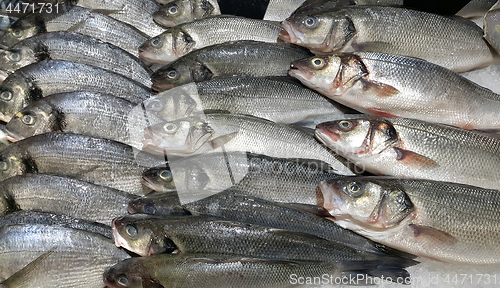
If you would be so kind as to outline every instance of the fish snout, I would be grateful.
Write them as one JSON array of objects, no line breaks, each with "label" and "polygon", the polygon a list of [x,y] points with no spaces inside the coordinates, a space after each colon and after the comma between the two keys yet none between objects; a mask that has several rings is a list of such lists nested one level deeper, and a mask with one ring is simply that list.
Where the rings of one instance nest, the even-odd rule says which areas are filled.
[{"label": "fish snout", "polygon": [[291,42],[291,39],[290,35],[287,30],[281,30],[279,34],[279,38],[277,38],[285,42]]}]

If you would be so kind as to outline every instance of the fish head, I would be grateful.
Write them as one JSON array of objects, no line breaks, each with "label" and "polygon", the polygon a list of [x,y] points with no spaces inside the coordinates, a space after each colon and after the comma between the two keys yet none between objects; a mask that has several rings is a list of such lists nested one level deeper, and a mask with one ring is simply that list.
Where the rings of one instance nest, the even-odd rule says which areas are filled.
[{"label": "fish head", "polygon": [[147,170],[143,172],[142,179],[142,183],[147,187],[155,191],[163,192],[164,191],[171,191],[175,190],[175,184],[173,175],[171,170],[168,164],[164,167],[154,167]]},{"label": "fish head", "polygon": [[145,128],[145,138],[143,141],[144,149],[149,150],[155,153],[159,153],[159,152],[177,156],[185,156],[194,153],[211,139],[213,132],[209,125],[203,120],[197,117],[190,117],[173,121],[168,121],[154,125]]},{"label": "fish head", "polygon": [[169,28],[177,25],[183,23],[190,22],[196,19],[194,14],[193,16],[194,11],[190,0],[175,0],[164,5],[156,12],[153,14],[153,18],[156,23],[162,26]]},{"label": "fish head", "polygon": [[36,171],[33,171],[32,167],[28,167],[30,161],[23,161],[20,155],[17,155],[17,153],[9,153],[10,150],[6,149],[0,155],[0,181],[10,178],[17,175],[21,175],[27,173],[36,173]]},{"label": "fish head", "polygon": [[11,48],[4,51],[0,54],[0,70],[8,74],[12,73],[17,70],[21,68],[31,64],[37,62],[37,58],[33,50],[26,47],[21,47],[17,48]]},{"label": "fish head", "polygon": [[198,95],[193,95],[188,89],[183,89],[183,87],[179,87],[160,94],[159,94],[152,98],[148,99],[145,103],[145,109],[154,113],[156,113],[163,119],[169,121],[189,117],[195,112],[199,112],[203,111],[198,106],[196,100],[192,98]]},{"label": "fish head", "polygon": [[144,42],[139,48],[139,57],[144,60],[154,63],[167,64],[173,61],[180,56],[175,55],[173,45],[174,45],[173,40],[174,38],[172,32],[170,32],[171,28],[163,33]]},{"label": "fish head", "polygon": [[135,214],[139,213],[153,215],[189,215],[190,213],[182,208],[180,205],[178,196],[176,191],[171,191],[167,192],[154,192],[142,197],[133,200],[129,202],[128,210],[130,214]]},{"label": "fish head", "polygon": [[382,120],[374,120],[366,118],[358,119],[347,119],[327,122],[317,125],[314,136],[335,152],[349,159],[353,159],[374,156],[379,154],[387,149],[397,143],[399,138],[395,129],[388,121]]},{"label": "fish head", "polygon": [[205,65],[197,61],[192,61],[182,58],[182,61],[175,61],[166,66],[163,67],[152,74],[153,89],[160,91],[165,91],[174,87],[193,82],[200,82],[210,80],[213,76],[213,72]]},{"label": "fish head", "polygon": [[59,114],[54,107],[48,105],[45,101],[41,100],[30,104],[19,112],[15,114],[6,126],[6,131],[8,134],[7,138],[13,142],[17,141],[36,135],[52,132],[62,132],[61,126],[62,124],[59,118]]},{"label": "fish head", "polygon": [[132,259],[127,259],[105,270],[103,277],[104,282],[107,287],[112,288],[140,288],[144,287],[142,284],[142,272],[144,272],[141,265],[139,264],[140,260]]},{"label": "fish head", "polygon": [[19,111],[30,103],[35,101],[43,97],[42,91],[27,79],[19,74],[15,73],[7,77],[0,87],[0,120],[7,122]]},{"label": "fish head", "polygon": [[356,32],[353,22],[350,18],[340,13],[326,13],[308,14],[303,13],[293,15],[286,20],[282,22],[283,29],[280,33],[279,38],[285,42],[291,43],[306,47],[313,51],[323,53],[333,53],[341,51],[353,38]]},{"label": "fish head", "polygon": [[409,216],[414,210],[414,206],[410,198],[403,190],[396,186],[382,183],[369,177],[349,177],[351,178],[332,179],[327,181],[323,181],[319,186],[323,194],[324,200],[323,207],[328,210],[330,214],[339,220],[350,222],[369,229],[385,229],[394,227]]},{"label": "fish head", "polygon": [[314,57],[293,61],[290,66],[289,75],[296,78],[305,85],[321,93],[330,97],[340,96],[347,90],[353,86],[361,78],[368,74],[367,70],[359,57],[353,54],[337,54],[332,56]]},{"label": "fish head", "polygon": [[0,44],[5,46],[10,47],[21,41],[25,39],[33,36],[37,34],[43,30],[43,20],[41,20],[41,16],[37,15],[33,14],[28,16],[23,19],[20,19],[14,23],[0,39]]}]

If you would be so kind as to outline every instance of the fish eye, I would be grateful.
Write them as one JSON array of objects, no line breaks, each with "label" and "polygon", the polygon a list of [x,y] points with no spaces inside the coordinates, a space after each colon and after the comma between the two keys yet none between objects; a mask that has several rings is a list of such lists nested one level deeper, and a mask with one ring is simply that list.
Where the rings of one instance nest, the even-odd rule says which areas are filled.
[{"label": "fish eye", "polygon": [[0,161],[0,171],[4,171],[8,170],[9,165],[8,164],[6,161]]},{"label": "fish eye", "polygon": [[158,37],[153,38],[150,42],[151,46],[159,48],[157,47],[161,47],[162,43],[161,39]]},{"label": "fish eye", "polygon": [[128,279],[125,275],[119,275],[117,278],[116,282],[121,286],[127,287],[131,284],[130,283]]},{"label": "fish eye", "polygon": [[350,121],[342,120],[344,121],[340,121],[339,124],[338,124],[341,129],[346,131],[352,128],[353,125],[351,121]]},{"label": "fish eye", "polygon": [[20,29],[13,29],[11,32],[11,33],[13,36],[18,38],[22,36],[23,33],[22,32]]},{"label": "fish eye", "polygon": [[311,61],[312,66],[315,68],[319,68],[323,67],[324,63],[324,60],[320,58],[313,58]]},{"label": "fish eye", "polygon": [[0,94],[0,99],[6,101],[10,101],[13,97],[13,93],[9,91],[2,91]]},{"label": "fish eye", "polygon": [[355,182],[348,184],[347,189],[348,195],[354,197],[358,197],[362,195],[363,193],[363,188],[361,184]]},{"label": "fish eye", "polygon": [[155,205],[147,205],[146,207],[145,205],[144,212],[147,214],[154,214],[152,215],[156,214],[157,211],[155,207],[153,206]]},{"label": "fish eye", "polygon": [[151,104],[148,105],[148,109],[154,111],[159,111],[161,110],[163,106],[161,101],[157,100],[155,100],[149,103]]},{"label": "fish eye", "polygon": [[30,115],[23,115],[21,118],[21,120],[24,124],[29,125],[33,125],[35,122],[35,118]]},{"label": "fish eye", "polygon": [[130,225],[127,225],[125,229],[125,232],[131,237],[133,237],[137,235],[137,230],[134,226]]},{"label": "fish eye", "polygon": [[164,131],[169,134],[174,133],[177,129],[177,125],[176,125],[173,123],[166,123],[163,127]]},{"label": "fish eye", "polygon": [[316,28],[318,24],[318,20],[316,18],[312,17],[308,17],[303,21],[303,25],[305,28],[312,29]]},{"label": "fish eye", "polygon": [[180,11],[179,10],[178,6],[174,5],[168,8],[169,15],[170,14],[174,15],[176,14]]},{"label": "fish eye", "polygon": [[158,173],[158,174],[160,178],[164,181],[168,182],[172,181],[173,178],[172,175],[171,171],[167,170],[163,170]]},{"label": "fish eye", "polygon": [[18,53],[11,53],[9,56],[9,58],[13,61],[17,62],[21,60],[21,55]]},{"label": "fish eye", "polygon": [[167,73],[167,77],[170,79],[174,79],[177,78],[178,74],[179,73],[175,70],[172,70]]}]

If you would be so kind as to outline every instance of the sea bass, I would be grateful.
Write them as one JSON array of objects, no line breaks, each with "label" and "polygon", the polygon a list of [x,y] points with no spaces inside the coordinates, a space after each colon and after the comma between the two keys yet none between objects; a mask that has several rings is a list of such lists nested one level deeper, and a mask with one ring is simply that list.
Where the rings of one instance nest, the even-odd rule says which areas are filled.
[{"label": "sea bass", "polygon": [[399,56],[377,53],[353,53],[311,58],[296,61],[291,64],[290,75],[297,78],[305,85],[340,103],[366,114],[374,116],[411,118],[429,122],[446,124],[469,130],[473,129],[494,130],[500,129],[500,120],[497,115],[500,108],[500,95],[478,85],[447,69],[423,60]]},{"label": "sea bass", "polygon": [[178,25],[168,29],[163,33],[145,42],[139,49],[139,54],[142,59],[155,63],[167,64],[188,53],[194,50],[213,45],[231,41],[246,40],[251,40],[264,42],[275,43],[281,29],[280,26],[260,20],[246,18],[234,16],[222,15],[202,19],[191,22]]},{"label": "sea bass", "polygon": [[214,0],[175,0],[163,5],[153,14],[153,18],[156,23],[167,28],[176,26],[176,25],[216,15],[220,15],[221,13],[219,6],[218,1]]},{"label": "sea bass", "polygon": [[294,15],[282,23],[285,29],[280,34],[281,40],[310,48],[314,52],[330,54],[337,52],[354,52],[358,51],[379,52],[420,58],[447,68],[457,72],[461,72],[487,65],[493,61],[492,53],[483,38],[483,31],[474,23],[467,20],[452,18],[404,8],[380,6],[350,6],[333,11]]},{"label": "sea bass", "polygon": [[459,183],[494,189],[500,189],[500,172],[497,168],[500,164],[500,140],[481,134],[443,125],[426,123],[421,121],[402,118],[371,119],[361,115],[359,119],[343,120],[323,123],[316,127],[316,137],[327,146],[367,171],[375,174],[409,178],[416,178]]},{"label": "sea bass", "polygon": [[244,40],[243,41],[229,42],[211,46],[196,50],[189,53],[169,64],[155,71],[151,78],[154,84],[153,88],[158,91],[163,91],[170,88],[191,82],[199,82],[209,80],[215,77],[226,75],[229,76],[237,75],[260,76],[286,76],[291,62],[295,60],[306,58],[311,55],[308,51],[296,47],[292,47],[288,44],[284,43],[268,43]]},{"label": "sea bass", "polygon": [[497,244],[500,240],[500,191],[484,189],[460,184],[421,180],[411,180],[377,177],[361,177],[329,180],[319,184],[325,199],[323,205],[334,217],[336,223],[345,228],[350,229],[370,239],[407,252],[445,262],[476,264],[500,264],[500,251]]}]

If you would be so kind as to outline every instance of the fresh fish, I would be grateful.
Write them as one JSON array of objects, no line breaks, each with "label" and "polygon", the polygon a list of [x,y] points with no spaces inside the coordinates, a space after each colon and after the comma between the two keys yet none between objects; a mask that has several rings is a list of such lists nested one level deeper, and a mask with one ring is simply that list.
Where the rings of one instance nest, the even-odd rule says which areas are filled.
[{"label": "fresh fish", "polygon": [[197,83],[186,84],[153,96],[144,102],[146,111],[150,113],[157,113],[163,120],[174,120],[196,115],[206,110],[226,111],[233,114],[246,114],[262,118],[279,123],[293,123],[321,115],[337,116],[342,117],[346,109],[333,101],[291,79],[282,77],[220,77]]},{"label": "fresh fish", "polygon": [[158,91],[163,91],[186,83],[206,81],[218,76],[227,75],[272,76],[287,76],[287,72],[292,61],[309,57],[311,54],[304,50],[284,43],[270,43],[244,40],[242,41],[230,42],[206,47],[198,50],[193,51],[154,72],[151,78],[153,82],[153,88]]},{"label": "fresh fish", "polygon": [[133,130],[134,125],[129,124],[135,121],[141,121],[142,119],[136,119],[137,113],[130,113],[137,105],[124,99],[113,96],[100,93],[88,92],[74,92],[70,93],[55,94],[45,97],[30,104],[24,108],[19,112],[10,120],[5,129],[9,136],[7,137],[12,141],[17,141],[32,136],[49,132],[59,132],[79,134],[109,139],[128,144],[134,147],[138,148],[142,147],[142,143],[133,141],[134,137],[129,137],[130,133],[137,133],[142,132]]},{"label": "fresh fish", "polygon": [[331,11],[343,7],[353,5],[370,5],[385,6],[389,5],[394,6],[402,6],[404,1],[402,0],[306,0],[294,11],[281,20],[282,21],[289,17],[294,15],[301,14]]},{"label": "fresh fish", "polygon": [[153,125],[145,129],[144,151],[148,151],[175,156],[201,154],[207,152],[240,151],[266,155],[272,157],[317,159],[325,162],[330,165],[337,173],[345,175],[354,175],[341,161],[339,157],[318,143],[307,133],[282,124],[278,124],[264,119],[247,115],[225,114],[216,113],[214,114],[207,114],[202,117],[190,117],[178,120]]},{"label": "fresh fish", "polygon": [[22,68],[13,73],[4,81],[0,87],[0,119],[7,122],[18,112],[29,104],[46,96],[53,94],[83,91],[104,93],[113,95],[135,103],[139,103],[152,96],[148,88],[136,82],[121,75],[95,67],[83,64],[64,61],[52,60],[46,60]]},{"label": "fresh fish", "polygon": [[[23,287],[81,287],[102,288],[102,274],[106,268],[130,257],[125,251],[116,249],[112,241],[102,236],[79,230],[54,226],[35,224],[24,224],[22,225],[9,225],[0,227],[0,273],[4,279],[17,272],[14,276],[1,283],[6,287],[12,288]],[[42,255],[41,259],[30,266],[24,267]]]},{"label": "fresh fish", "polygon": [[468,4],[463,7],[456,15],[463,17],[470,18],[483,17],[488,11],[497,1],[498,0],[471,0]]},{"label": "fresh fish", "polygon": [[[138,197],[115,189],[97,185],[82,181],[65,177],[41,174],[29,174],[15,176],[0,182],[0,202],[4,203],[0,206],[0,214],[6,213],[17,208],[23,210],[34,210],[66,215],[86,220],[107,224],[111,223],[112,219],[127,213],[128,202]],[[5,210],[2,206],[6,206]]]},{"label": "fresh fish", "polygon": [[478,85],[447,69],[431,63],[417,59],[378,53],[355,53],[353,54],[340,54],[332,56],[317,57],[295,61],[291,65],[290,75],[296,77],[305,85],[342,104],[346,105],[363,113],[374,116],[411,118],[429,122],[447,124],[465,129],[500,130],[500,120],[497,115],[500,108],[500,95]]},{"label": "fresh fish", "polygon": [[165,161],[162,157],[158,159],[144,153],[138,153],[130,146],[110,140],[74,134],[45,133],[47,134],[37,135],[14,143],[0,152],[0,180],[4,180],[13,176],[34,173],[64,175],[73,178],[121,190],[128,193],[139,195],[143,195],[141,181],[143,172],[148,168],[161,165]]},{"label": "fresh fish", "polygon": [[[414,260],[402,259],[356,250],[315,236],[278,229],[202,216],[157,216],[131,215],[114,219],[112,226],[115,243],[118,247],[122,247],[144,256],[158,254],[176,249],[183,254],[215,254],[254,257],[272,260],[313,261],[332,263],[350,263],[355,266],[365,263],[369,267],[391,270],[396,274],[408,274],[402,267],[415,264]],[[377,271],[377,273],[392,273],[389,271]],[[383,264],[385,268],[377,266]]]},{"label": "fresh fish", "polygon": [[350,229],[373,240],[410,253],[444,262],[475,264],[498,264],[500,253],[497,245],[500,239],[500,224],[497,220],[500,216],[500,194],[498,190],[490,190],[459,184],[422,180],[414,180],[362,177],[329,180],[320,184],[325,200],[323,205],[335,218],[335,222],[345,228]]},{"label": "fresh fish", "polygon": [[373,120],[363,116],[358,119],[343,120],[324,123],[317,126],[316,137],[327,146],[369,172],[374,174],[460,183],[493,189],[500,189],[500,172],[497,168],[500,164],[500,140],[484,135],[448,126],[401,118],[386,118]]},{"label": "fresh fish", "polygon": [[88,36],[72,32],[51,32],[36,35],[20,42],[0,54],[0,70],[9,74],[20,68],[46,59],[70,61],[90,65],[117,73],[136,81],[146,86],[150,86],[151,82],[150,78],[151,70],[141,61],[131,54],[116,46]]},{"label": "fresh fish", "polygon": [[153,20],[153,14],[160,8],[160,4],[154,0],[115,0],[111,1],[107,0],[74,0],[72,4],[101,12],[115,19],[130,25],[130,26],[134,27],[149,37],[153,37],[162,33],[165,29],[157,25]]},{"label": "fresh fish", "polygon": [[60,5],[59,9],[59,13],[34,13],[16,21],[3,37],[0,37],[0,44],[9,47],[25,39],[40,33],[60,31],[70,31],[86,35],[117,46],[138,57],[138,47],[147,40],[147,36],[134,28],[122,22],[93,10],[77,6],[69,5]]},{"label": "fresh fish", "polygon": [[108,225],[112,223],[110,221],[107,226],[101,223],[93,222],[75,218],[68,216],[45,212],[20,210],[22,211],[17,211],[4,215],[0,216],[0,227],[17,224],[39,224],[57,226],[85,231],[95,234],[101,235],[109,239],[112,239],[112,235],[111,226]]},{"label": "fresh fish", "polygon": [[192,215],[189,211],[185,209],[181,206],[179,198],[176,191],[171,191],[167,192],[155,192],[151,193],[146,196],[135,199],[129,202],[128,211],[131,214],[141,213],[145,214],[158,215],[171,215],[175,216],[188,215]]},{"label": "fresh fish", "polygon": [[218,1],[214,0],[175,0],[161,6],[158,11],[153,14],[154,21],[158,24],[165,27],[172,27],[184,23],[216,15],[220,15],[221,13],[219,6]]},{"label": "fresh fish", "polygon": [[147,285],[176,288],[187,287],[227,288],[232,287],[257,287],[287,288],[296,287],[298,284],[292,284],[294,275],[298,277],[320,277],[324,275],[341,278],[348,277],[356,278],[356,273],[342,273],[344,269],[342,264],[334,264],[300,261],[276,261],[252,258],[231,256],[218,256],[202,255],[192,256],[181,254],[183,255],[156,255],[149,257],[137,257],[125,260],[108,269],[104,274],[104,283],[111,288],[123,288],[125,283],[127,287],[153,287]]},{"label": "fresh fish", "polygon": [[[142,184],[156,191],[177,191],[182,204],[192,202],[225,190],[229,188],[241,194],[278,202],[299,203],[316,205],[319,192],[316,187],[318,183],[325,180],[339,177],[327,163],[318,160],[304,159],[273,158],[268,156],[249,153],[236,152],[214,153],[197,155],[175,161],[169,161],[168,165],[152,168],[144,172]],[[148,201],[149,196],[136,200],[149,202],[158,201],[160,197],[156,197]],[[171,201],[167,194],[161,201],[168,205]],[[203,194],[196,199],[196,193]],[[136,210],[135,213],[142,212]]]},{"label": "fresh fish", "polygon": [[202,19],[187,23],[181,24],[167,30],[163,33],[145,42],[139,49],[139,54],[141,58],[150,62],[166,64],[194,50],[213,45],[231,41],[246,40],[251,40],[264,42],[275,43],[281,29],[280,26],[265,21],[234,16],[222,15]]},{"label": "fresh fish", "polygon": [[500,49],[500,2],[497,2],[486,14],[484,17],[484,37],[493,48],[499,53]]},{"label": "fresh fish", "polygon": [[284,29],[280,34],[280,39],[309,48],[319,53],[368,51],[407,56],[420,58],[447,68],[457,72],[461,72],[487,65],[493,61],[493,56],[488,46],[483,39],[483,31],[474,23],[465,19],[452,18],[404,8],[384,6],[350,6],[336,11],[294,15],[282,23]]}]

